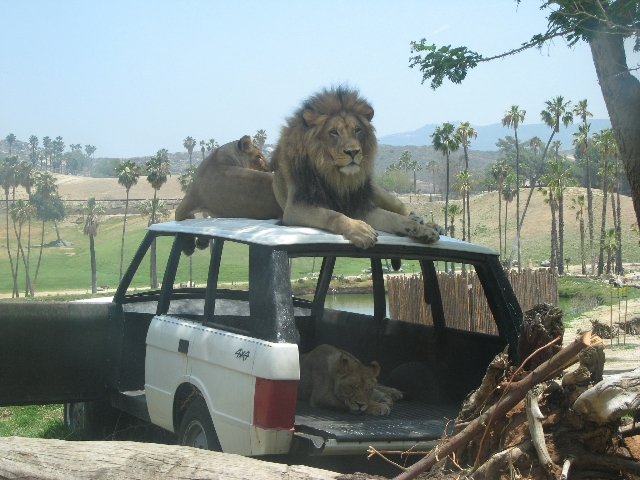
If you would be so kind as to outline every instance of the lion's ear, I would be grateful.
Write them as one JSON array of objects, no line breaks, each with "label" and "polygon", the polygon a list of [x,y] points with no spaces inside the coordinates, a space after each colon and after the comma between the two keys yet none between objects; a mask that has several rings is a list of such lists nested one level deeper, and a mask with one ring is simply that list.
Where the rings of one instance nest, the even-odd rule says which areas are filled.
[{"label": "lion's ear", "polygon": [[374,111],[373,108],[368,105],[366,105],[361,113],[361,115],[367,119],[370,123],[374,115]]},{"label": "lion's ear", "polygon": [[338,359],[337,364],[338,371],[342,373],[350,371],[349,370],[349,358],[345,355],[343,354],[342,353]]},{"label": "lion's ear", "polygon": [[376,361],[372,361],[368,368],[372,369],[373,376],[376,377],[379,375],[380,371],[380,366],[378,362]]},{"label": "lion's ear", "polygon": [[243,152],[250,152],[252,148],[252,140],[250,136],[246,135],[239,140],[238,144],[238,148]]},{"label": "lion's ear", "polygon": [[329,117],[326,115],[320,114],[315,111],[311,109],[305,109],[302,114],[305,121],[309,127],[321,125]]}]

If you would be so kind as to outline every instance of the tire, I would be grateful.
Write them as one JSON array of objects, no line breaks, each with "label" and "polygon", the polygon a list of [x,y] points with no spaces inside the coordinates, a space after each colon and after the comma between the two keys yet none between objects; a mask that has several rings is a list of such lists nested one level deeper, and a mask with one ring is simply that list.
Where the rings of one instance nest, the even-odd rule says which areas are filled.
[{"label": "tire", "polygon": [[218,438],[205,401],[201,396],[189,405],[182,419],[178,433],[178,438],[177,443],[180,445],[209,450],[218,451],[222,451]]},{"label": "tire", "polygon": [[84,440],[104,439],[107,436],[110,429],[114,424],[115,417],[118,411],[110,405],[109,400],[101,400],[103,401],[68,403],[64,405],[64,424],[70,431],[75,433],[79,439]]}]

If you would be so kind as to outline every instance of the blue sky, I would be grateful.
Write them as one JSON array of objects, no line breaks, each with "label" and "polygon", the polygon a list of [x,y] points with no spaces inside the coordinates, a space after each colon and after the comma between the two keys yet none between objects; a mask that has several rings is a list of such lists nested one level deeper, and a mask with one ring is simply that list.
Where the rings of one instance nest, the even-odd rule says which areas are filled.
[{"label": "blue sky", "polygon": [[[108,1],[4,1],[0,3],[3,39],[0,45],[0,84],[3,88],[0,115],[0,139],[13,132],[23,142],[31,135],[63,136],[65,142],[97,145],[96,156],[125,157],[154,154],[160,147],[177,152],[188,134],[199,140],[214,138],[221,144],[266,128],[269,143],[274,142],[285,118],[309,95],[325,86],[343,82],[358,87],[375,107],[374,123],[380,136],[414,130],[424,125],[456,119],[467,120],[476,125],[496,124],[512,103],[527,111],[526,123],[537,123],[545,100],[557,95],[576,101],[587,97],[595,118],[608,118],[587,44],[568,49],[562,40],[542,51],[532,50],[513,57],[485,64],[472,71],[462,85],[446,84],[435,92],[421,82],[420,71],[409,69],[410,41],[424,38],[438,45],[466,46],[488,56],[519,45],[545,29],[545,13],[539,10],[540,2],[526,0],[518,6],[514,0],[478,1],[351,1],[347,0],[299,1]],[[634,54],[629,61],[640,63],[640,55]]]}]

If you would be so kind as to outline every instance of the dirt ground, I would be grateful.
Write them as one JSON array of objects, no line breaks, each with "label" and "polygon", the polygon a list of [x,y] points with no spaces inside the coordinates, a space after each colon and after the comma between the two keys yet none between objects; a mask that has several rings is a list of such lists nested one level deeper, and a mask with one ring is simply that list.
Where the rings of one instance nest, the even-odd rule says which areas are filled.
[{"label": "dirt ground", "polygon": [[[619,337],[605,340],[606,345],[605,354],[606,358],[604,375],[612,374],[635,369],[640,366],[640,336],[636,336],[626,335],[626,339],[621,332]],[[579,317],[571,321],[570,327],[565,329],[564,342],[566,344],[571,341],[578,335],[579,331],[591,330],[591,324],[590,320],[597,320],[609,326],[611,319],[612,311],[610,306],[600,306],[586,312]],[[640,299],[628,301],[627,310],[627,320],[640,313]],[[618,309],[614,305],[613,312],[613,323],[618,322]],[[624,305],[622,305],[621,318],[620,320],[624,320]]]}]

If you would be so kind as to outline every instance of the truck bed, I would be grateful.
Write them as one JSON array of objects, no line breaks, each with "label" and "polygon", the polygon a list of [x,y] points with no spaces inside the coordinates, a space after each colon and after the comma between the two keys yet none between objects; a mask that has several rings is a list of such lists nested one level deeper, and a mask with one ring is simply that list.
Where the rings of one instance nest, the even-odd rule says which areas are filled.
[{"label": "truck bed", "polygon": [[312,407],[308,402],[299,401],[297,405],[295,424],[296,435],[303,436],[312,442],[316,454],[321,454],[326,449],[332,450],[341,449],[345,454],[355,450],[365,449],[370,445],[379,445],[385,443],[392,449],[394,444],[402,448],[409,448],[419,443],[418,448],[423,449],[431,448],[442,436],[450,419],[455,419],[461,406],[458,402],[441,405],[428,405],[420,402],[400,401],[395,403],[389,416],[379,416],[361,415]]}]

